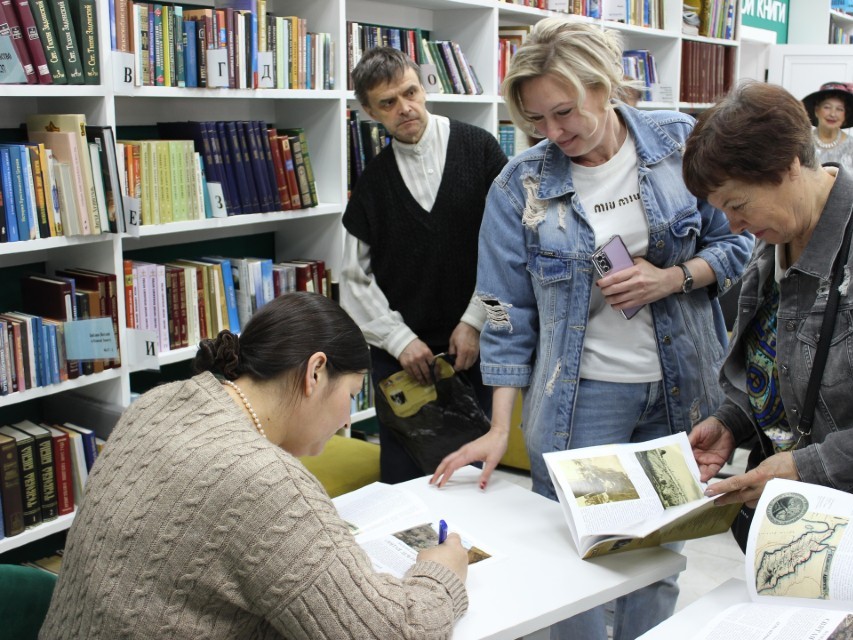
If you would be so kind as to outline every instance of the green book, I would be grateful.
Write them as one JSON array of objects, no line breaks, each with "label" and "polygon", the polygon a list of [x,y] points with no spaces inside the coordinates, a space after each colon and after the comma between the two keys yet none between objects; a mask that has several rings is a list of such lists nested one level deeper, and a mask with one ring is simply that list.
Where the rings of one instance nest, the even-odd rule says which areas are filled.
[{"label": "green book", "polygon": [[66,0],[48,0],[51,14],[57,34],[58,47],[61,55],[68,83],[78,85],[85,83],[84,75],[70,6]]},{"label": "green book", "polygon": [[97,12],[95,0],[69,0],[73,24],[79,52],[83,68],[84,84],[96,85],[100,83]]},{"label": "green book", "polygon": [[47,0],[30,0],[32,11],[36,26],[41,36],[41,41],[50,73],[54,84],[67,84],[68,82],[60,50],[57,31],[54,26]]}]

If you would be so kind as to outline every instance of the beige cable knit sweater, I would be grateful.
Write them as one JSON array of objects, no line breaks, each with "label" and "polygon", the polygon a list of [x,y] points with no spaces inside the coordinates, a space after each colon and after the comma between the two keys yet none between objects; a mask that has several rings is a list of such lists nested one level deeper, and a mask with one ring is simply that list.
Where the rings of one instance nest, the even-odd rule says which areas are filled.
[{"label": "beige cable knit sweater", "polygon": [[283,638],[429,639],[450,637],[454,621],[468,609],[465,586],[452,571],[434,562],[418,562],[402,581],[374,571],[321,486],[298,460],[258,435],[241,408],[232,401],[212,374],[206,373],[189,380],[163,385],[143,395],[123,415],[91,472],[84,502],[70,530],[61,572],[40,638],[44,640],[148,638],[250,639]]}]

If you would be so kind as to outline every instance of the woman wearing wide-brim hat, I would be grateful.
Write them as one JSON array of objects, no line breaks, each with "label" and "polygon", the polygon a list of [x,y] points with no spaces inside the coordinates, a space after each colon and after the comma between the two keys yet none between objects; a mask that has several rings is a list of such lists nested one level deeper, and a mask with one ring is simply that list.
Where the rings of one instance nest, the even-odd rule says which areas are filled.
[{"label": "woman wearing wide-brim hat", "polygon": [[853,126],[853,96],[847,83],[837,82],[823,83],[818,91],[811,93],[802,100],[814,128],[813,135],[817,157],[820,163],[835,162],[853,169],[853,139],[841,130]]}]

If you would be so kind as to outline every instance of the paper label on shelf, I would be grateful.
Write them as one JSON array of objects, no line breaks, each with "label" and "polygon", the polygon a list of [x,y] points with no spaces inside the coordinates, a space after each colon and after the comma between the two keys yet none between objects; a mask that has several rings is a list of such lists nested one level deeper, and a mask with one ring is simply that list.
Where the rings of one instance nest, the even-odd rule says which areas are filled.
[{"label": "paper label on shelf", "polygon": [[139,237],[140,233],[141,213],[141,199],[128,196],[123,196],[123,200],[125,221],[125,228],[126,232],[135,237]]},{"label": "paper label on shelf", "polygon": [[273,52],[269,51],[260,51],[257,53],[258,61],[258,82],[260,88],[275,88],[275,79],[273,75]]},{"label": "paper label on shelf", "polygon": [[84,360],[113,359],[118,357],[118,350],[113,325],[112,318],[106,317],[72,321],[64,323],[64,332],[67,356],[68,360]]},{"label": "paper label on shelf", "polygon": [[207,85],[209,88],[224,87],[229,87],[228,74],[227,49],[223,48],[207,49]]},{"label": "paper label on shelf", "polygon": [[160,365],[158,355],[158,344],[159,340],[156,331],[127,328],[127,344],[125,356],[131,369],[136,370],[144,369],[153,370],[160,370]]},{"label": "paper label on shelf", "polygon": [[208,182],[207,185],[211,203],[212,214],[214,218],[223,218],[227,217],[227,210],[225,204],[225,200],[221,183],[217,182]]},{"label": "paper label on shelf", "polygon": [[657,83],[653,83],[650,88],[651,94],[651,98],[653,102],[671,103],[675,103],[673,87],[670,85],[662,85]]},{"label": "paper label on shelf", "polygon": [[421,79],[427,93],[442,93],[443,89],[439,79],[435,65],[429,64],[421,64]]},{"label": "paper label on shelf", "polygon": [[110,58],[112,66],[113,90],[119,94],[131,94],[135,85],[135,65],[134,56],[132,53],[116,51],[110,51]]},{"label": "paper label on shelf", "polygon": [[18,58],[12,39],[10,35],[0,35],[0,84],[13,84],[26,83],[26,75],[22,65]]}]

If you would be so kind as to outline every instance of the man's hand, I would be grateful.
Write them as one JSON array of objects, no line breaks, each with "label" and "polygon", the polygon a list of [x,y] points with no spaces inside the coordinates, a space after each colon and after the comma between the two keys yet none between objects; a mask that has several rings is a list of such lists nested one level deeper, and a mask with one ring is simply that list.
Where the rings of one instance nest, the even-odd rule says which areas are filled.
[{"label": "man's hand", "polygon": [[699,467],[701,481],[706,482],[715,475],[728,460],[735,448],[735,441],[732,434],[718,419],[710,417],[694,426],[690,432],[688,438],[693,451],[694,457]]},{"label": "man's hand", "polygon": [[469,369],[476,362],[479,352],[479,345],[480,333],[470,325],[464,322],[460,322],[456,327],[450,337],[448,351],[449,354],[455,355],[455,370],[460,371]]},{"label": "man's hand", "polygon": [[709,486],[705,492],[706,496],[715,496],[725,493],[714,502],[720,506],[732,503],[746,503],[747,507],[755,508],[767,482],[774,478],[783,478],[793,480],[800,480],[792,452],[788,451],[775,454],[765,459],[754,469],[746,473],[722,480]]},{"label": "man's hand", "polygon": [[427,385],[432,383],[432,378],[430,372],[430,368],[431,364],[434,360],[434,356],[430,348],[422,340],[416,339],[407,345],[401,353],[399,359],[401,367],[413,377],[422,385]]}]

